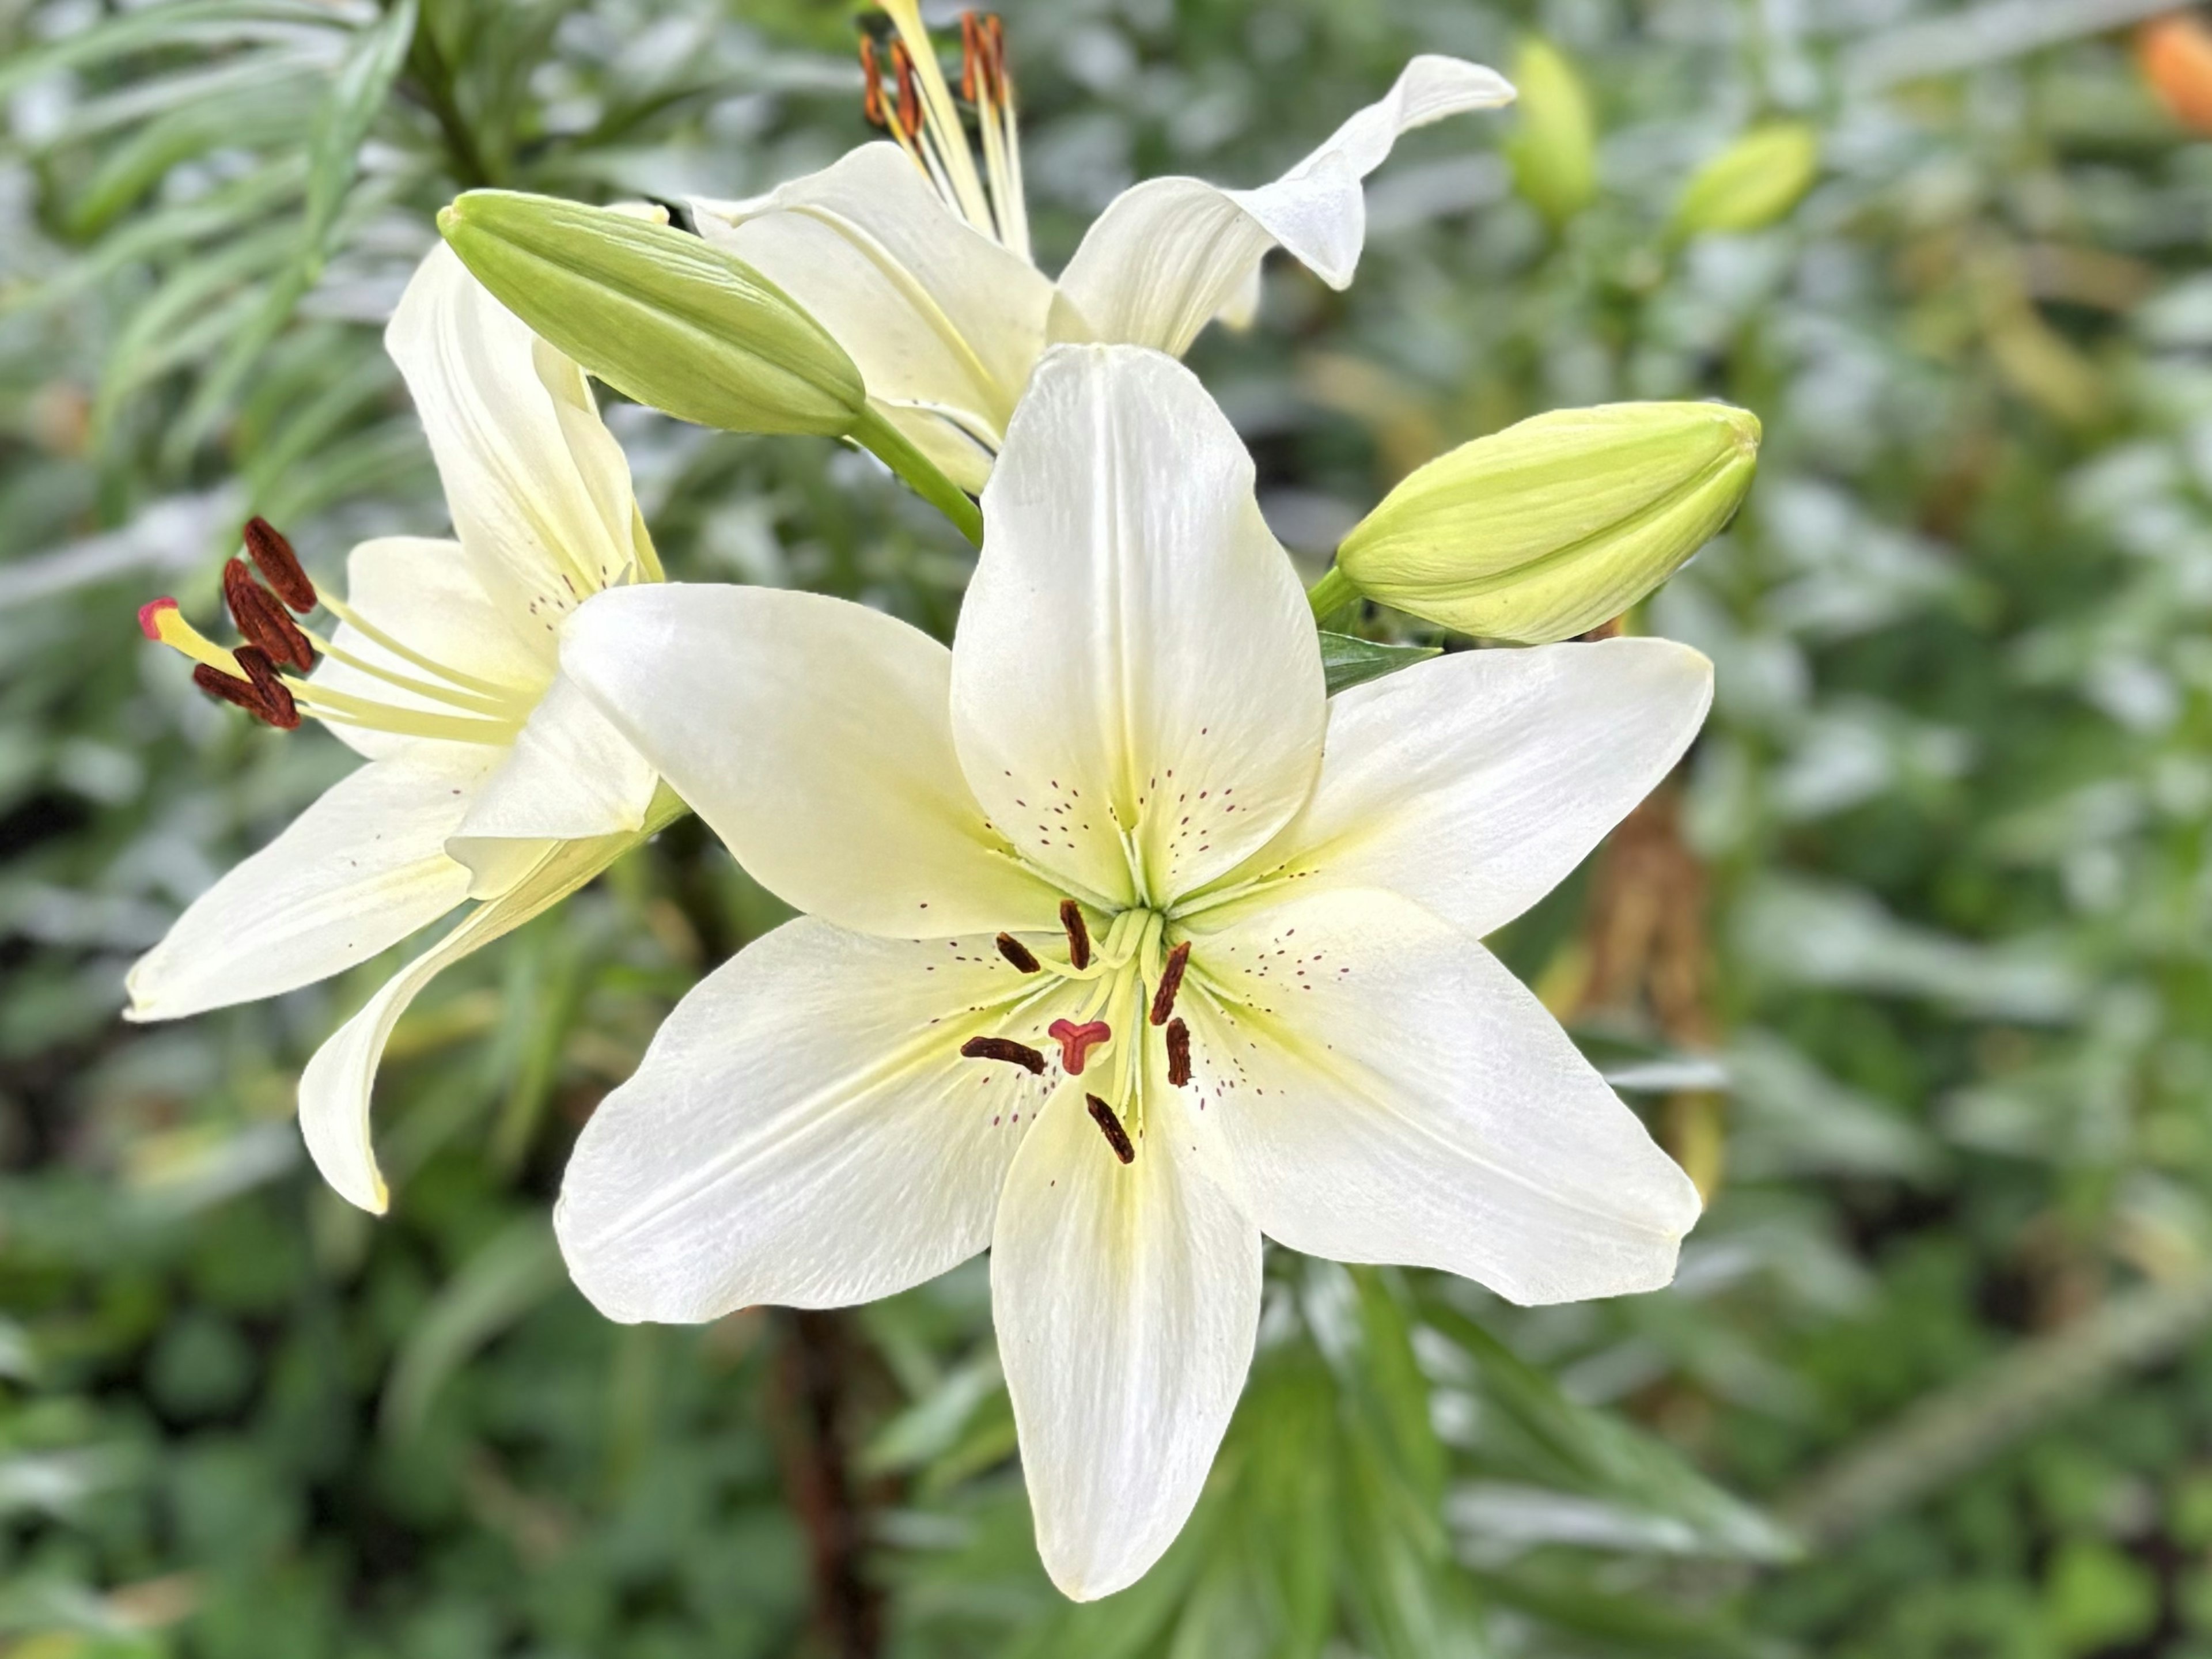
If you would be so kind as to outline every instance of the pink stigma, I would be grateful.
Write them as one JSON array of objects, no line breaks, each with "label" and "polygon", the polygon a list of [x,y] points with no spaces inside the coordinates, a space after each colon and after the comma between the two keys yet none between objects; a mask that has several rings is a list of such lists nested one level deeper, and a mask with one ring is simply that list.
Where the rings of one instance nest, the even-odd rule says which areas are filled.
[{"label": "pink stigma", "polygon": [[1063,1018],[1054,1021],[1047,1031],[1061,1047],[1063,1068],[1068,1075],[1080,1075],[1085,1070],[1087,1051],[1091,1046],[1108,1041],[1112,1036],[1110,1026],[1104,1021],[1091,1021],[1079,1025]]},{"label": "pink stigma", "polygon": [[173,598],[165,597],[154,599],[138,608],[139,625],[144,636],[150,641],[159,641],[161,637],[159,622],[161,612],[179,609],[178,601]]}]

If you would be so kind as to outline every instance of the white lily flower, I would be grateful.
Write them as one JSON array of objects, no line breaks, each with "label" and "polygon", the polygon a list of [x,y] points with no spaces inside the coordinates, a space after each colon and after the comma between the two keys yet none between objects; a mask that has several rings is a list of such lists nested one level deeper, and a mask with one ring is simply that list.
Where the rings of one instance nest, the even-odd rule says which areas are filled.
[{"label": "white lily flower", "polygon": [[[963,17],[963,70],[958,101],[943,76],[915,0],[880,0],[896,31],[889,46],[890,88],[880,86],[873,41],[863,40],[868,113],[893,136],[757,199],[690,203],[701,234],[732,250],[803,302],[860,368],[872,403],[959,486],[980,490],[1035,362],[1049,343],[1095,341],[1146,345],[1179,357],[1210,319],[1248,320],[1257,305],[1260,264],[1279,245],[1340,290],[1351,282],[1365,235],[1363,179],[1386,159],[1400,133],[1461,112],[1504,106],[1514,88],[1492,70],[1440,55],[1413,58],[1384,99],[1350,117],[1332,137],[1275,182],[1253,190],[1225,190],[1192,178],[1154,178],[1122,192],[1094,223],[1056,283],[1031,258],[1012,82],[996,17]],[[981,165],[972,150],[961,104],[972,107]]]},{"label": "white lily flower", "polygon": [[[256,520],[247,542],[275,596],[232,560],[224,588],[247,644],[229,651],[201,636],[166,599],[141,611],[147,633],[193,658],[201,685],[282,727],[316,718],[368,762],[327,791],[266,848],[240,863],[193,902],[127,977],[132,1020],[171,1019],[296,989],[366,961],[474,898],[480,903],[325,1043],[302,1074],[300,1105],[303,1137],[324,1177],[353,1204],[380,1212],[388,1196],[371,1146],[368,1116],[374,1075],[393,1024],[435,972],[570,893],[677,811],[647,762],[557,669],[561,632],[586,599],[611,587],[662,579],[620,449],[602,422],[584,374],[498,305],[442,245],[416,270],[388,327],[386,343],[413,394],[444,483],[458,540],[384,538],[358,545],[349,557],[347,599],[315,591],[283,538]],[[290,621],[319,603],[338,621],[329,639]],[[312,678],[278,672],[276,662],[301,671],[321,655]]]},{"label": "white lily flower", "polygon": [[579,1139],[555,1219],[575,1281],[614,1319],[699,1322],[758,1302],[829,1307],[893,1294],[989,1247],[995,1317],[1044,1564],[1070,1596],[1102,1596],[1142,1575],[1188,1516],[1244,1380],[1261,1302],[1261,1237],[1334,1259],[1440,1267],[1529,1304],[1639,1291],[1668,1283],[1698,1196],[1534,998],[1477,942],[1555,885],[1674,763],[1708,708],[1711,665],[1692,649],[1651,638],[1448,655],[1327,700],[1313,624],[1291,566],[1256,511],[1249,458],[1194,377],[1165,356],[1127,347],[1068,346],[1043,358],[982,500],[986,540],[951,651],[887,616],[828,597],[750,588],[678,586],[607,595],[569,629],[562,663],[761,881],[808,915],[752,943],[682,1000],[632,1079],[605,1100]]}]

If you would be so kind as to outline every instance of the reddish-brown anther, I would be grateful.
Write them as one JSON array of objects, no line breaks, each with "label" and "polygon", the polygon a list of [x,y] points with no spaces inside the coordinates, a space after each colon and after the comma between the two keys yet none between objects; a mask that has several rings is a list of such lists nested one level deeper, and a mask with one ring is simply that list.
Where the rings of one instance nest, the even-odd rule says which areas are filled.
[{"label": "reddish-brown anther", "polygon": [[1119,1161],[1125,1166],[1133,1162],[1135,1149],[1125,1128],[1109,1105],[1097,1095],[1085,1095],[1090,1114],[1099,1127]]},{"label": "reddish-brown anther", "polygon": [[276,672],[266,653],[257,647],[246,644],[232,653],[248,676],[241,680],[206,664],[195,665],[192,679],[202,690],[238,707],[267,724],[283,730],[296,729],[301,720],[290,692]]},{"label": "reddish-brown anther", "polygon": [[1169,1023],[1165,1034],[1168,1064],[1168,1080],[1171,1085],[1179,1088],[1188,1085],[1192,1073],[1188,1026],[1178,1017]]},{"label": "reddish-brown anther", "polygon": [[1036,956],[1010,933],[1001,933],[997,935],[994,942],[1001,956],[1019,971],[1026,975],[1041,972],[1041,964]]},{"label": "reddish-brown anther", "polygon": [[262,577],[291,610],[302,615],[313,610],[319,603],[316,590],[300,563],[289,541],[264,520],[257,516],[245,525],[242,537],[247,550]]},{"label": "reddish-brown anther", "polygon": [[874,40],[864,33],[858,42],[864,78],[864,118],[871,125],[881,128],[888,126],[883,104]]},{"label": "reddish-brown anther", "polygon": [[1018,1065],[1034,1074],[1041,1074],[1045,1069],[1045,1058],[1039,1050],[1010,1039],[980,1036],[964,1042],[960,1051],[963,1057],[997,1060]]},{"label": "reddish-brown anther", "polygon": [[1071,966],[1079,970],[1088,967],[1091,958],[1091,943],[1085,922],[1079,904],[1073,898],[1063,900],[1059,908],[1059,916],[1067,938]]},{"label": "reddish-brown anther", "polygon": [[224,566],[222,582],[225,602],[241,635],[275,660],[304,672],[313,665],[314,655],[312,645],[275,598],[254,580],[244,562],[234,556]]},{"label": "reddish-brown anther", "polygon": [[1188,940],[1176,945],[1169,953],[1150,1011],[1150,1024],[1156,1027],[1165,1024],[1169,1020],[1185,972],[1191,947]]},{"label": "reddish-brown anther", "polygon": [[1092,1021],[1079,1024],[1062,1018],[1053,1021],[1047,1033],[1061,1046],[1063,1069],[1070,1075],[1079,1075],[1085,1071],[1089,1048],[1111,1039],[1111,1026],[1104,1021]]}]

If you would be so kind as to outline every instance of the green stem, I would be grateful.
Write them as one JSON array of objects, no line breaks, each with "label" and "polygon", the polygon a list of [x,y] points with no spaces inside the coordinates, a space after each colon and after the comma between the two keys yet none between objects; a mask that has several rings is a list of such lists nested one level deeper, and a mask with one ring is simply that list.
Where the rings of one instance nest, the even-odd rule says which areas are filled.
[{"label": "green stem", "polygon": [[1359,590],[1338,566],[1332,565],[1308,592],[1310,606],[1317,624],[1325,624],[1339,613],[1358,602],[1362,596]]},{"label": "green stem", "polygon": [[871,404],[847,435],[877,456],[921,497],[938,508],[973,545],[981,546],[982,520],[977,505]]}]

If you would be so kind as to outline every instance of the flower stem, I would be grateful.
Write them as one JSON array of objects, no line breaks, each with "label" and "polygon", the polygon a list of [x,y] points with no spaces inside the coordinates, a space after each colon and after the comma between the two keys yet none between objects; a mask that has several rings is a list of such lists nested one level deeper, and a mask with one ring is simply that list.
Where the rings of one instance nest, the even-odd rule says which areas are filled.
[{"label": "flower stem", "polygon": [[1339,567],[1332,565],[1308,592],[1309,604],[1317,624],[1325,624],[1335,615],[1358,601],[1361,592]]},{"label": "flower stem", "polygon": [[981,546],[982,523],[978,505],[954,483],[872,405],[866,407],[848,436],[873,453],[927,501],[936,507],[973,545]]}]

